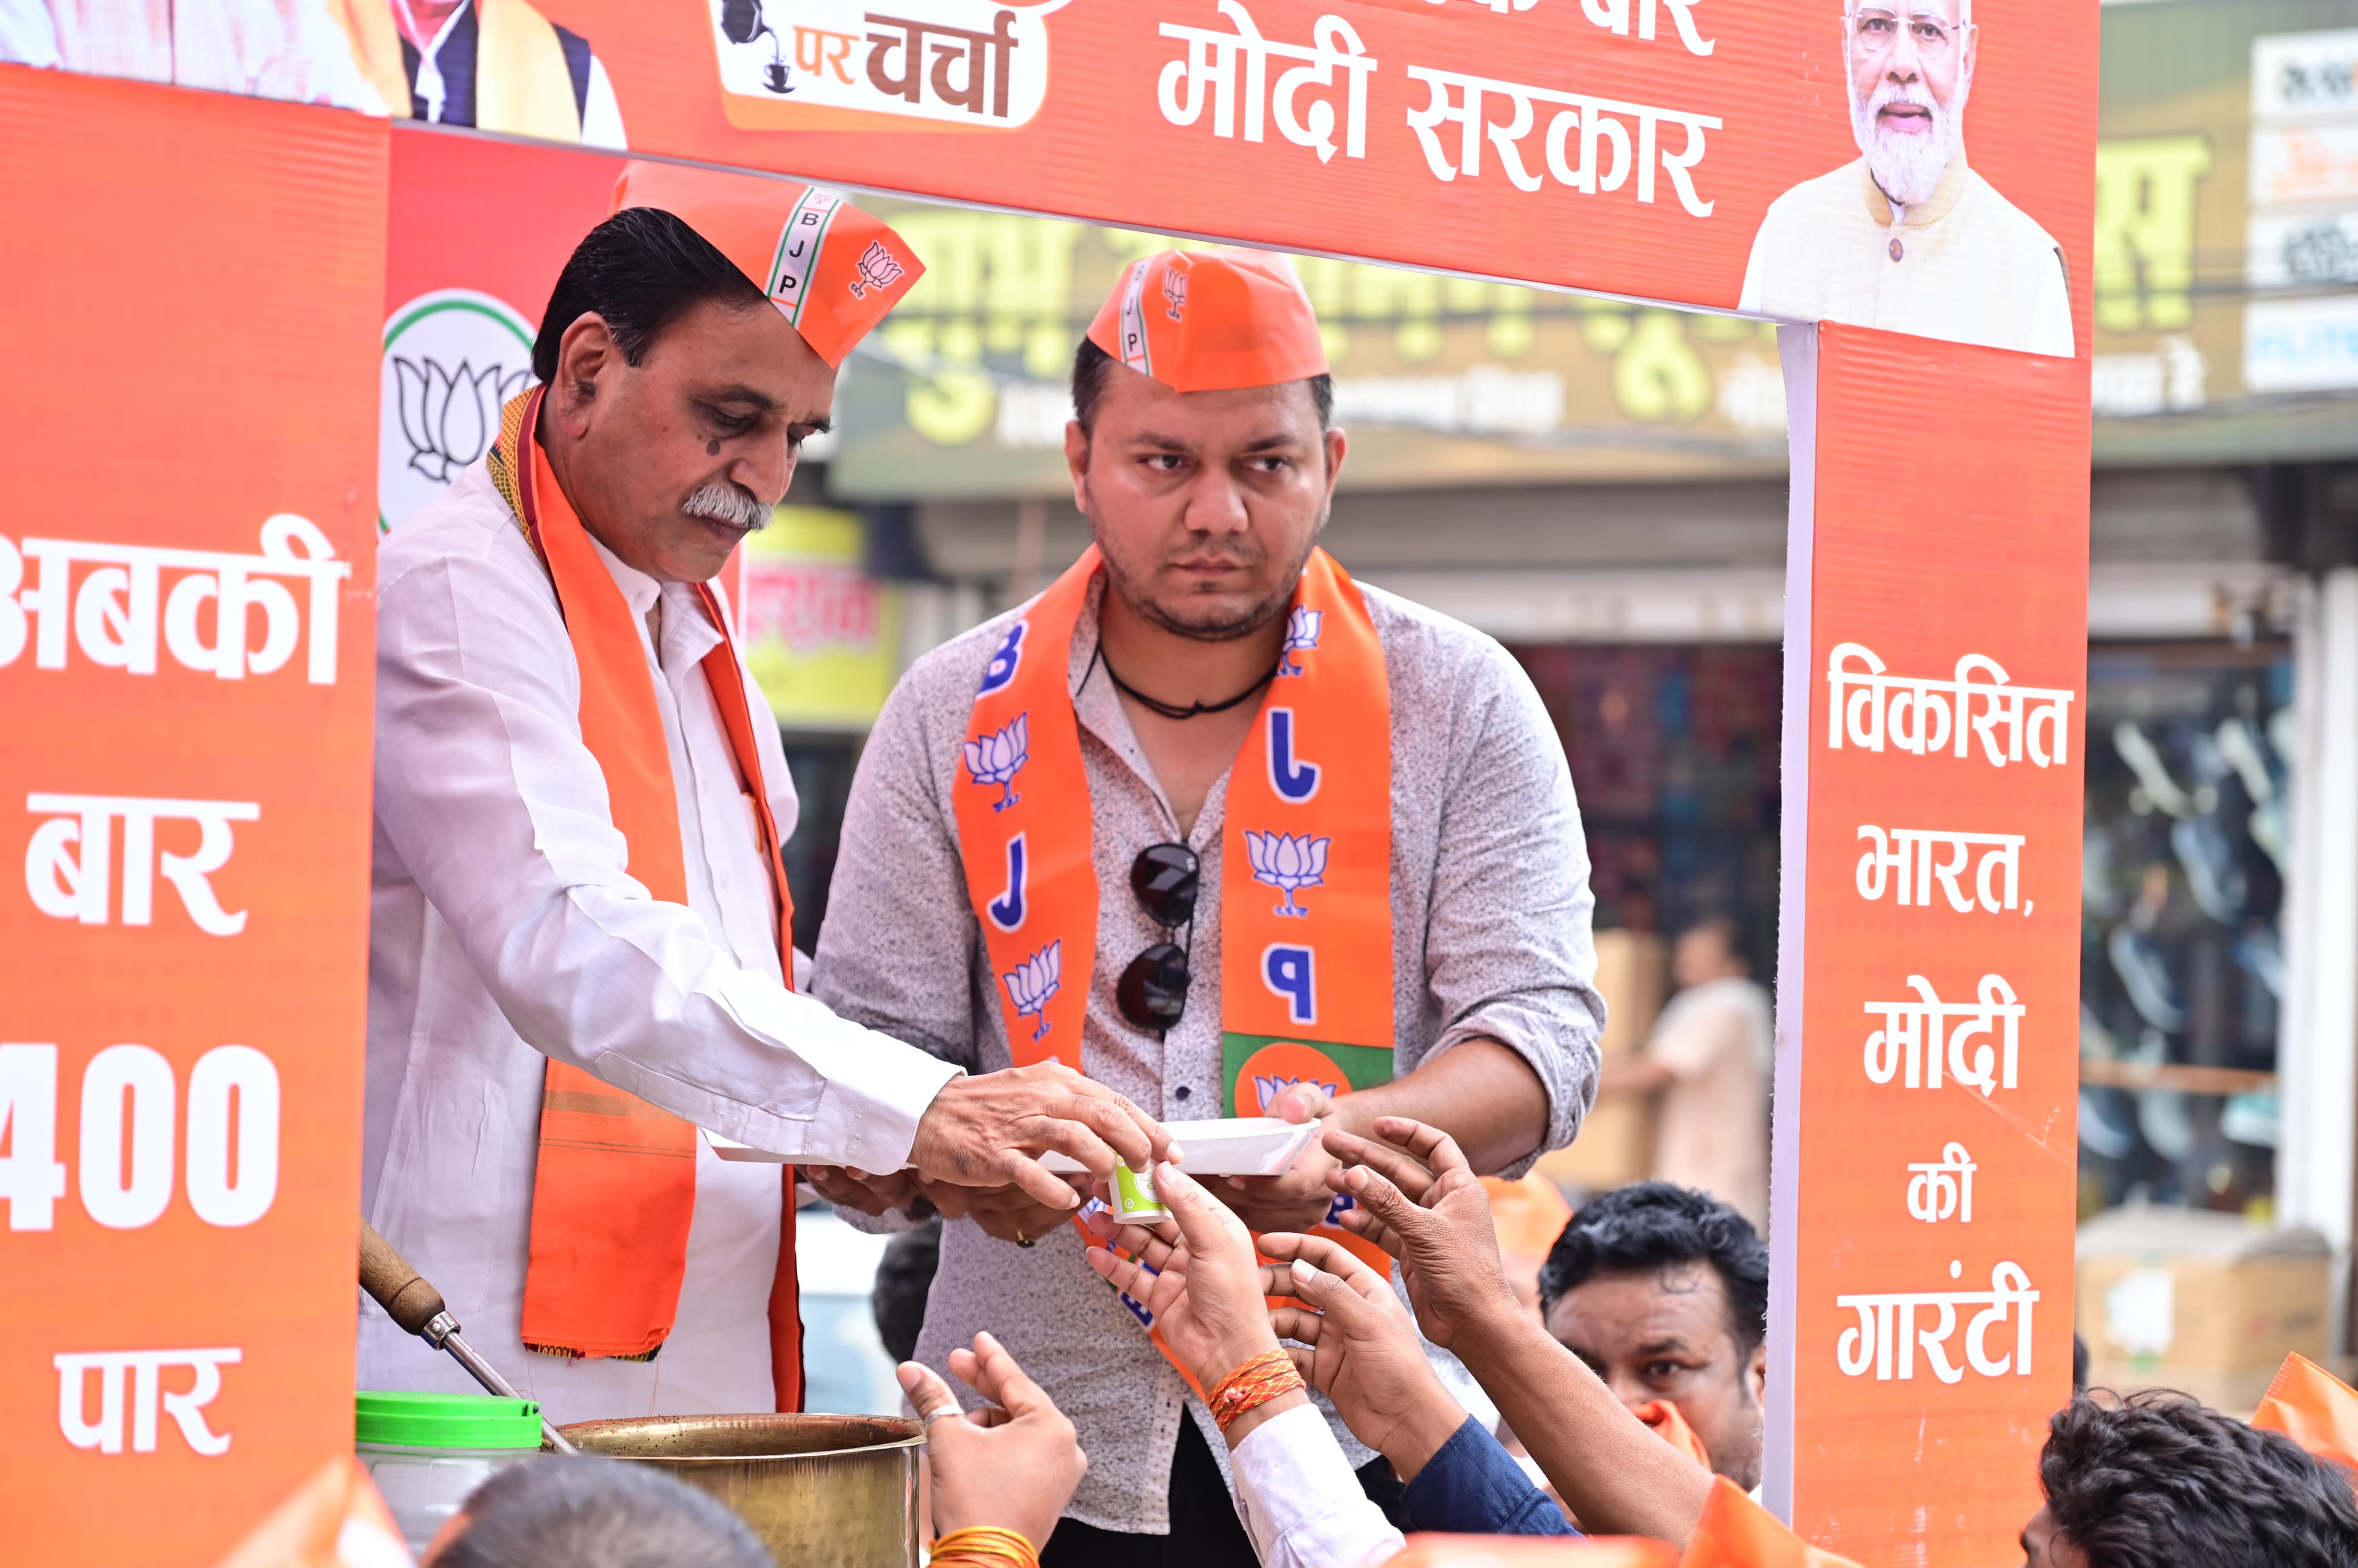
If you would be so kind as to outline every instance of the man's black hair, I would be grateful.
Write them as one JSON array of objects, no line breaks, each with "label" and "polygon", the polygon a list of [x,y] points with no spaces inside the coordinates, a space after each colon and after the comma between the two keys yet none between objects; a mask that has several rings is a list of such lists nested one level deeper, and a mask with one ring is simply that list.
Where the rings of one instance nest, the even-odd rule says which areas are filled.
[{"label": "man's black hair", "polygon": [[1709,929],[1716,933],[1728,955],[1757,973],[1758,967],[1754,957],[1754,939],[1750,922],[1741,913],[1729,909],[1715,909],[1701,914],[1686,923],[1682,933]]},{"label": "man's black hair", "polygon": [[470,1522],[438,1560],[441,1568],[775,1568],[773,1558],[741,1518],[716,1498],[655,1468],[619,1459],[551,1454],[534,1457],[499,1471],[472,1492],[462,1508]]},{"label": "man's black hair", "polygon": [[1700,1261],[1708,1263],[1721,1279],[1727,1298],[1731,1334],[1741,1357],[1748,1357],[1765,1337],[1768,1280],[1768,1250],[1748,1220],[1733,1208],[1704,1193],[1661,1182],[1646,1182],[1608,1192],[1579,1209],[1557,1238],[1540,1274],[1539,1288],[1543,1315],[1564,1293],[1599,1275],[1649,1274]]},{"label": "man's black hair", "polygon": [[[1071,392],[1076,418],[1086,437],[1092,432],[1097,406],[1102,395],[1108,369],[1115,363],[1114,359],[1091,340],[1084,336],[1077,350],[1072,373]],[[1331,427],[1334,400],[1332,374],[1323,373],[1307,380],[1322,432]]]},{"label": "man's black hair", "polygon": [[653,208],[630,208],[613,215],[586,235],[570,255],[552,292],[533,351],[533,373],[544,384],[555,378],[562,336],[584,313],[601,316],[627,363],[639,364],[655,335],[697,304],[713,298],[747,309],[763,302],[763,291],[711,243],[672,213]]},{"label": "man's black hair", "polygon": [[2358,1563],[2358,1504],[2350,1473],[2313,1456],[2281,1433],[2255,1429],[2180,1394],[2151,1390],[2114,1404],[2081,1396],[2053,1416],[2039,1468],[2052,1521],[2094,1568],[2350,1568]]}]

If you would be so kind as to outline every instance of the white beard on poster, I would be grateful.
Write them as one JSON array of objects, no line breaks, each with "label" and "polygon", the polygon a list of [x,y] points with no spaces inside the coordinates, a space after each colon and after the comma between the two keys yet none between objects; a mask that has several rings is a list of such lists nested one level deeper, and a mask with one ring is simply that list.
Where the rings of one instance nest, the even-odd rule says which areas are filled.
[{"label": "white beard on poster", "polygon": [[[1962,123],[1971,79],[1960,78],[1949,104],[1943,107],[1920,81],[1902,85],[1886,81],[1868,101],[1851,100],[1854,135],[1877,184],[1893,203],[1906,208],[1928,200],[1962,146]],[[1898,102],[1923,107],[1929,115],[1931,128],[1920,134],[1898,131],[1883,123],[1880,111]]]}]

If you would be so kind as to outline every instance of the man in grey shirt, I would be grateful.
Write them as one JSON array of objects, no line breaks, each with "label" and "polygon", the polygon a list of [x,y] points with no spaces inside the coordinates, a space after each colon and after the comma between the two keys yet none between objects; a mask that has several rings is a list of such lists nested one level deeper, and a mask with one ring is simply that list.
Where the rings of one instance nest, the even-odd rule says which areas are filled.
[{"label": "man in grey shirt", "polygon": [[[1315,547],[1346,450],[1309,306],[1282,261],[1242,252],[1168,252],[1135,264],[1077,355],[1067,461],[1098,549],[1046,595],[934,651],[907,673],[882,713],[852,788],[813,988],[838,1012],[979,1071],[1011,1064],[1007,1008],[1039,1000],[1037,981],[1001,972],[977,913],[1001,884],[968,888],[957,795],[994,775],[963,747],[984,694],[1007,683],[1009,649],[1022,643],[1034,681],[1060,673],[1077,730],[1097,897],[1095,946],[1078,1034],[1083,1070],[1174,1126],[1224,1114],[1222,928],[1231,762],[1261,755],[1262,715],[1310,685],[1283,679],[1303,644],[1296,600],[1313,577],[1363,597],[1390,701],[1390,1079],[1332,1097],[1315,1081],[1249,1092],[1237,1113],[1311,1116],[1368,1136],[1377,1115],[1410,1116],[1447,1129],[1481,1170],[1511,1173],[1573,1138],[1595,1094],[1604,1004],[1594,990],[1587,860],[1568,769],[1547,714],[1520,667],[1489,638],[1392,595],[1350,584]],[[1120,1298],[1087,1268],[1070,1217],[1016,1192],[927,1187],[947,1223],[917,1358],[937,1367],[982,1328],[997,1335],[1075,1422],[1091,1466],[1047,1550],[1046,1563],[1253,1563],[1221,1477],[1225,1451],[1204,1408]],[[1333,1156],[1314,1141],[1287,1173],[1210,1183],[1256,1231],[1307,1229],[1328,1217]],[[913,1178],[816,1171],[821,1191],[868,1214],[905,1213],[920,1195]],[[1185,905],[1131,893],[1142,851],[1160,844],[1163,881],[1201,889],[1184,935]],[[1065,605],[1070,645],[1010,629]],[[1047,765],[1035,701],[1024,787],[1037,791]],[[1376,1492],[1390,1477],[1338,1425],[1336,1433]],[[1271,719],[1271,777],[1283,773]],[[1152,353],[1125,351],[1152,326]],[[1329,989],[1349,973],[1322,958]]]}]

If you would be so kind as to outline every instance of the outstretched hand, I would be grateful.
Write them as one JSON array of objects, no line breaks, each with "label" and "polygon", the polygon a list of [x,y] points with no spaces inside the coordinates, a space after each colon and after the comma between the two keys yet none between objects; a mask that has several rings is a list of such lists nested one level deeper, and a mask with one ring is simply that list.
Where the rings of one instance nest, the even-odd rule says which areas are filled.
[{"label": "outstretched hand", "polygon": [[1322,1237],[1271,1232],[1260,1238],[1260,1249],[1285,1267],[1273,1271],[1275,1290],[1306,1304],[1275,1308],[1271,1314],[1273,1330],[1282,1339],[1298,1342],[1287,1347],[1299,1370],[1331,1400],[1358,1440],[1385,1454],[1401,1481],[1411,1480],[1466,1420],[1466,1413],[1442,1385],[1424,1352],[1414,1324],[1391,1288],[1390,1281],[1338,1243]]},{"label": "outstretched hand", "polygon": [[1373,1126],[1381,1141],[1362,1139],[1337,1130],[1325,1134],[1326,1146],[1344,1164],[1327,1178],[1332,1190],[1351,1195],[1357,1206],[1339,1217],[1344,1227],[1382,1247],[1399,1260],[1418,1325],[1432,1342],[1448,1348],[1467,1325],[1489,1314],[1520,1311],[1500,1260],[1487,1193],[1454,1139],[1435,1128],[1406,1118],[1380,1117]]},{"label": "outstretched hand", "polygon": [[[1209,1190],[1237,1213],[1252,1231],[1308,1229],[1323,1218],[1332,1199],[1326,1181],[1337,1163],[1320,1138],[1313,1137],[1285,1171],[1268,1175],[1213,1177]],[[1314,1083],[1288,1085],[1267,1104],[1264,1114],[1293,1123],[1324,1121],[1331,1128],[1338,1102]]]},{"label": "outstretched hand", "polygon": [[1154,1173],[1155,1187],[1174,1219],[1152,1228],[1124,1227],[1108,1239],[1130,1257],[1098,1245],[1088,1249],[1087,1259],[1095,1271],[1152,1313],[1164,1343],[1207,1390],[1245,1360],[1278,1347],[1263,1297],[1273,1289],[1276,1271],[1259,1263],[1252,1238],[1238,1217],[1177,1167],[1164,1164]]},{"label": "outstretched hand", "polygon": [[949,1387],[930,1368],[911,1361],[897,1368],[897,1378],[926,1427],[933,1527],[936,1536],[968,1526],[984,1525],[1017,1530],[1036,1546],[1044,1544],[1088,1466],[1071,1423],[992,1336],[978,1333],[972,1348],[951,1351],[950,1370],[990,1402],[963,1416]]},{"label": "outstretched hand", "polygon": [[1072,1185],[1040,1163],[1039,1156],[1053,1149],[1078,1162],[1099,1180],[1110,1180],[1117,1163],[1141,1171],[1178,1152],[1170,1131],[1124,1097],[1058,1063],[1053,1062],[957,1078],[946,1082],[920,1119],[909,1160],[917,1176],[927,1182],[988,1189],[1013,1185],[1059,1215],[1070,1214],[1082,1201]]}]

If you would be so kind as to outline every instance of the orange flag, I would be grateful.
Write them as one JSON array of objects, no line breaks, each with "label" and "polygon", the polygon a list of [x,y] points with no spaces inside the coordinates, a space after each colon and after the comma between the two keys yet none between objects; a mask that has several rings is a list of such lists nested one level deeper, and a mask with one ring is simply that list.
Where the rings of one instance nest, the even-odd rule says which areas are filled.
[{"label": "orange flag", "polygon": [[1704,1445],[1672,1401],[1658,1399],[1634,1408],[1633,1413],[1659,1436],[1694,1460],[1707,1471],[1713,1468],[1712,1460]]},{"label": "orange flag", "polygon": [[1639,1537],[1531,1538],[1421,1533],[1409,1537],[1406,1551],[1386,1561],[1385,1568],[1676,1568],[1677,1555],[1668,1544]]},{"label": "orange flag", "polygon": [[2358,1472],[2358,1391],[2296,1352],[2288,1355],[2250,1421],[2253,1427],[2284,1433],[2314,1455]]},{"label": "orange flag", "polygon": [[1781,1522],[1724,1477],[1715,1477],[1712,1494],[1681,1563],[1681,1568],[1860,1568],[1853,1561],[1806,1544]]},{"label": "orange flag", "polygon": [[368,1473],[348,1454],[328,1462],[271,1513],[217,1564],[217,1568],[413,1568],[414,1561]]}]

